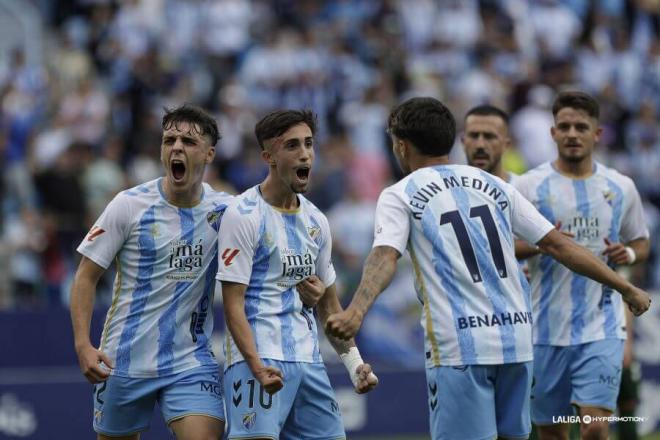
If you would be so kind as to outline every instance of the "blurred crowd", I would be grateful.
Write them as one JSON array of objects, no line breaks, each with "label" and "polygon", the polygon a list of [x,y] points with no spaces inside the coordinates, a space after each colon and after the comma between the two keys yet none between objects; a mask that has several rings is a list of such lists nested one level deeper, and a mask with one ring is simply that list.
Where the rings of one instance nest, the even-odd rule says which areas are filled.
[{"label": "blurred crowd", "polygon": [[[548,132],[552,121],[550,107],[556,92],[570,87],[594,94],[600,103],[604,130],[597,159],[632,177],[646,201],[648,226],[658,232],[660,221],[660,31],[660,2],[651,0],[5,0],[0,0],[0,23],[5,30],[0,47],[0,204],[0,309],[66,305],[71,278],[79,259],[74,249],[111,198],[122,189],[159,176],[160,123],[164,108],[188,102],[203,106],[216,114],[222,135],[215,162],[208,170],[207,181],[218,189],[238,193],[259,182],[266,173],[253,133],[254,123],[270,109],[311,107],[318,115],[317,156],[309,197],[327,214],[334,232],[334,257],[342,293],[351,296],[371,244],[375,202],[381,189],[399,177],[384,128],[391,105],[413,95],[433,95],[449,105],[461,125],[464,113],[473,105],[489,102],[509,111],[515,147],[504,158],[507,169],[520,173],[554,157],[557,150]],[[365,324],[365,338],[379,335],[395,321],[404,327],[387,341],[386,353],[405,352],[409,337],[419,341],[418,318],[409,265],[405,260],[399,275]],[[650,287],[660,287],[660,244],[655,239],[652,262],[636,275]],[[99,293],[101,305],[110,301],[111,274]],[[461,145],[456,145],[454,160],[463,161]]]}]

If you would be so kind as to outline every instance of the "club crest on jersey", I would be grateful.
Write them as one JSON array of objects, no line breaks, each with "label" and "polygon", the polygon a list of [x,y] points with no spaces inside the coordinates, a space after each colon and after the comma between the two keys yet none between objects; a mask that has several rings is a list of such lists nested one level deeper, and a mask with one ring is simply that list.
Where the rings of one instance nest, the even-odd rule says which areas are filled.
[{"label": "club crest on jersey", "polygon": [[306,228],[312,240],[317,241],[317,239],[320,235],[321,229],[319,226],[311,226]]},{"label": "club crest on jersey", "polygon": [[217,232],[219,229],[222,218],[226,210],[227,205],[224,204],[217,206],[214,210],[207,213],[207,221],[212,228]]},{"label": "club crest on jersey", "polygon": [[96,238],[105,232],[105,230],[98,226],[94,226],[89,232],[87,236],[87,240],[91,242],[93,242],[95,238]]},{"label": "club crest on jersey", "polygon": [[605,200],[608,205],[612,206],[613,203],[615,198],[615,194],[611,191],[607,190],[609,191],[603,191],[603,196]]},{"label": "club crest on jersey", "polygon": [[256,414],[257,413],[253,412],[252,413],[244,414],[242,420],[243,426],[248,430],[252,429],[254,426],[256,422]]}]

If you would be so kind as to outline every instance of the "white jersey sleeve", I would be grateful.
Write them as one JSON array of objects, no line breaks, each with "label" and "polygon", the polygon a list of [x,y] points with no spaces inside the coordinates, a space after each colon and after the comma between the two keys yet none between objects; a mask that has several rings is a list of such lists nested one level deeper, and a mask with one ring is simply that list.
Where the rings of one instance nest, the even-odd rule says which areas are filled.
[{"label": "white jersey sleeve", "polygon": [[649,231],[645,220],[641,198],[633,182],[628,178],[624,189],[625,193],[624,201],[625,199],[624,213],[622,220],[620,238],[623,243],[627,243],[634,240],[642,238],[649,238]]},{"label": "white jersey sleeve", "polygon": [[219,255],[217,280],[222,281],[234,282],[248,285],[251,277],[255,247],[258,241],[258,226],[254,221],[254,217],[241,215],[237,210],[236,204],[228,208],[220,225],[218,241],[218,251]]},{"label": "white jersey sleeve", "polygon": [[521,193],[514,189],[511,196],[512,208],[512,229],[514,234],[518,237],[529,242],[536,244],[555,227],[545,218],[538,211]]},{"label": "white jersey sleeve", "polygon": [[395,191],[392,186],[382,192],[377,203],[373,247],[382,246],[386,246],[393,247],[402,255],[406,249],[410,232],[410,216],[406,203]]},{"label": "white jersey sleeve", "polygon": [[331,256],[332,252],[332,239],[329,224],[325,216],[321,216],[321,236],[320,247],[316,267],[317,275],[327,288],[336,282],[336,273],[333,265]]},{"label": "white jersey sleeve", "polygon": [[85,238],[78,247],[77,251],[105,269],[109,267],[113,260],[128,238],[130,233],[131,217],[132,219],[130,203],[126,203],[125,195],[119,194],[111,201],[95,223]]}]

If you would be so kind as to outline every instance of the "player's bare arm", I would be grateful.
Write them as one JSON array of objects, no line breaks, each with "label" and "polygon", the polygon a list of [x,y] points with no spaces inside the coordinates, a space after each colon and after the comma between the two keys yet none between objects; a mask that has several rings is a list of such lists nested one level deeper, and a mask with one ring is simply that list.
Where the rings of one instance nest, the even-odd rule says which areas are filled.
[{"label": "player's bare arm", "polygon": [[[531,244],[523,240],[517,239],[515,241],[515,255],[518,260],[524,260],[532,257],[537,255],[541,253],[541,249],[537,246]],[[561,231],[562,222],[557,222],[555,226],[557,230],[567,237],[571,238],[575,237],[573,233],[566,231]]]},{"label": "player's bare arm", "polygon": [[96,293],[97,284],[105,269],[86,257],[83,256],[75,276],[71,292],[71,301],[70,308],[74,337],[75,348],[81,370],[89,382],[94,384],[105,381],[110,375],[110,371],[101,366],[101,361],[111,369],[113,366],[107,355],[93,346],[90,340],[90,325]]},{"label": "player's bare arm", "polygon": [[366,260],[361,280],[357,290],[349,306],[345,311],[331,315],[325,325],[326,333],[345,340],[353,338],[357,333],[367,312],[377,297],[389,284],[396,271],[397,263],[400,253],[391,246],[379,246],[372,249]]},{"label": "player's bare arm", "polygon": [[[318,304],[317,310],[319,317],[329,341],[337,353],[342,359],[346,363],[345,357],[357,352],[359,358],[359,352],[356,351],[356,345],[353,339],[345,340],[328,333],[326,325],[328,318],[333,314],[342,312],[342,308],[337,295],[335,283],[326,289],[324,294]],[[378,379],[372,371],[372,367],[368,363],[359,362],[355,367],[355,371],[350,371],[352,380],[354,380],[355,389],[358,394],[366,393],[376,387],[378,383]]]},{"label": "player's bare arm", "polygon": [[284,385],[281,371],[276,368],[264,365],[258,355],[253,334],[245,313],[245,293],[248,285],[232,282],[222,281],[223,305],[227,327],[230,332],[235,343],[253,374],[256,379],[262,384],[264,388],[269,394],[273,394],[280,390]]},{"label": "player's bare arm", "polygon": [[308,307],[314,307],[326,291],[326,287],[320,279],[315,275],[313,275],[305,279],[296,285],[297,290],[304,305]]},{"label": "player's bare arm", "polygon": [[617,265],[629,265],[645,261],[647,260],[650,252],[650,242],[648,238],[639,238],[626,243],[612,243],[606,237],[604,240],[606,247],[602,254],[608,257],[608,261]]},{"label": "player's bare arm", "polygon": [[612,270],[603,262],[586,249],[580,246],[556,230],[552,230],[537,243],[541,250],[572,270],[620,292],[632,312],[637,316],[641,315],[650,307],[651,299],[647,293],[636,287]]}]

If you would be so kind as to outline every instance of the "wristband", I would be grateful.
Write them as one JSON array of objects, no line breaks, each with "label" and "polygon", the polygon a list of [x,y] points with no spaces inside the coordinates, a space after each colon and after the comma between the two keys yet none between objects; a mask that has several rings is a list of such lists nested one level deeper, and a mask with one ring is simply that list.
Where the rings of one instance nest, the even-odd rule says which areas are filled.
[{"label": "wristband", "polygon": [[625,249],[629,259],[628,264],[631,265],[636,261],[636,254],[633,248],[626,246]]},{"label": "wristband", "polygon": [[[347,353],[340,354],[341,359],[349,373],[352,382],[354,387],[357,388],[359,376],[357,372],[357,367],[365,363],[364,362],[357,347],[351,347]],[[373,372],[369,374],[376,376]]]}]

